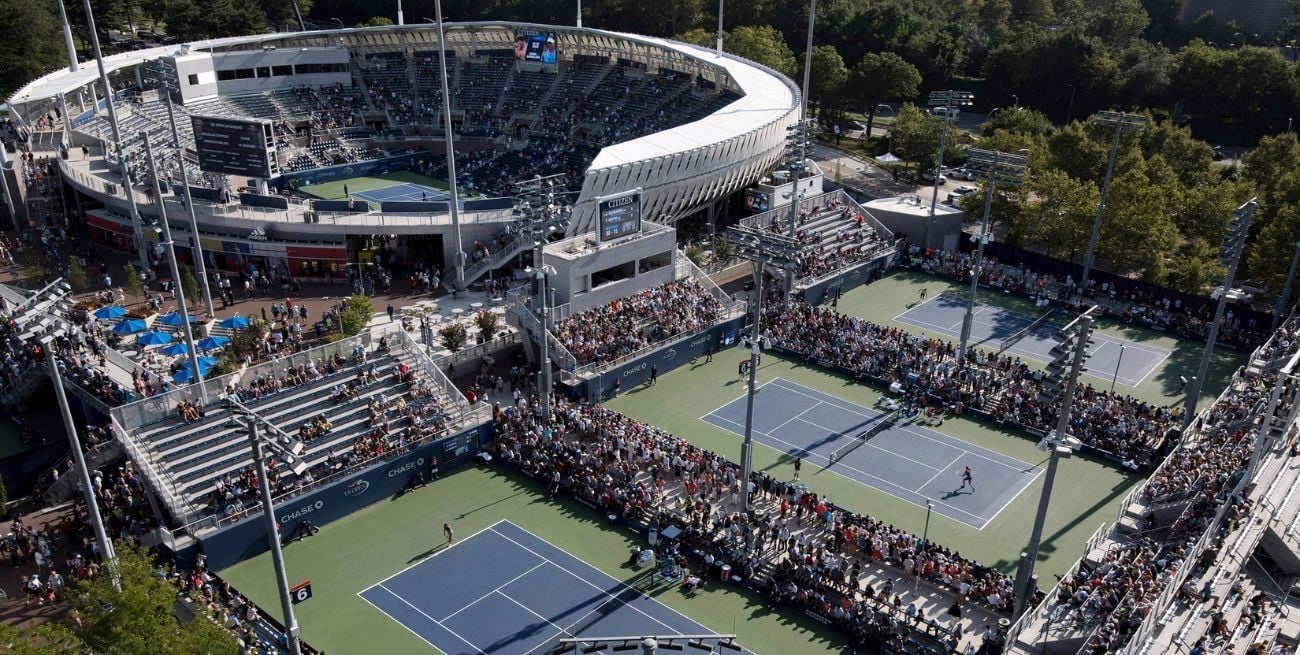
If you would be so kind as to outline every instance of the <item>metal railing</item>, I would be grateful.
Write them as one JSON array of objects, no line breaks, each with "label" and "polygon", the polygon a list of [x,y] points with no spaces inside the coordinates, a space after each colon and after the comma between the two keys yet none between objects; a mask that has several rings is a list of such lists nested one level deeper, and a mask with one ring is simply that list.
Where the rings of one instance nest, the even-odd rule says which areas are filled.
[{"label": "metal railing", "polygon": [[1085,543],[1083,553],[1066,571],[1058,580],[1057,584],[1048,591],[1043,602],[1025,612],[1008,628],[1006,640],[1008,647],[1015,642],[1021,632],[1027,627],[1044,618],[1055,605],[1054,600],[1058,595],[1063,581],[1068,580],[1075,576],[1083,565],[1088,555],[1098,548],[1108,535],[1108,525],[1102,524],[1094,532]]},{"label": "metal railing", "polygon": [[438,388],[457,409],[457,419],[462,419],[470,413],[469,403],[446,374],[427,354],[420,346],[417,340],[405,331],[398,329],[384,333],[392,348],[392,341],[396,341],[396,348],[401,354],[401,358],[422,375],[421,381]]}]

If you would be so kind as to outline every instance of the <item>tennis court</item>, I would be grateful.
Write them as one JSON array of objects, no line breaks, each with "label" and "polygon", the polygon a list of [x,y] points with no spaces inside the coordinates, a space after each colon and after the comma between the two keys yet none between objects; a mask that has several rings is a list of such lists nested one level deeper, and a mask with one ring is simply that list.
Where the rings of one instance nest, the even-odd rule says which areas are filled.
[{"label": "tennis court", "polygon": [[[710,630],[505,519],[359,592],[359,597],[445,655],[525,655],[548,653],[561,638],[581,637],[597,638],[712,634]],[[685,640],[675,644],[680,651]]]},{"label": "tennis court", "polygon": [[375,203],[390,202],[397,202],[446,201],[450,196],[445,191],[415,183],[405,182],[388,186],[350,193],[351,196],[357,199]]},{"label": "tennis court", "polygon": [[[977,302],[973,314],[971,337],[972,345],[1006,352],[1043,363],[1051,362],[1051,349],[1061,342],[1059,330],[1074,317],[1058,309],[1046,321],[1033,325],[1041,317]],[[1171,355],[1170,351],[1108,335],[1095,330],[1085,370],[1092,375],[1130,387],[1137,387]],[[960,338],[968,298],[954,294],[944,293],[912,306],[893,319],[956,339]]]},{"label": "tennis court", "polygon": [[[868,408],[778,377],[761,386],[754,402],[753,432],[755,441],[901,499],[923,507],[929,499],[935,512],[981,530],[1035,479],[1041,470],[1037,466],[973,445],[904,419],[887,408],[880,410]],[[743,436],[747,401],[743,395],[702,417],[702,421]],[[962,485],[962,472],[967,465],[972,469],[974,489]]]}]

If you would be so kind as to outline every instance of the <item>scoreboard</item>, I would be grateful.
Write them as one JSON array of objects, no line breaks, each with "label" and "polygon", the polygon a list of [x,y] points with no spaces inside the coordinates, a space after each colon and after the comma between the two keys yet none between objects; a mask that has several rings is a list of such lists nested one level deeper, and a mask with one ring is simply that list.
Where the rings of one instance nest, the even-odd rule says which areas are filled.
[{"label": "scoreboard", "polygon": [[200,169],[206,172],[219,173],[259,178],[271,178],[279,174],[274,157],[274,132],[272,122],[264,119],[193,116],[192,123]]},{"label": "scoreboard", "polygon": [[600,241],[605,242],[636,234],[641,231],[641,194],[642,190],[639,188],[632,191],[616,195],[597,198],[599,218]]}]

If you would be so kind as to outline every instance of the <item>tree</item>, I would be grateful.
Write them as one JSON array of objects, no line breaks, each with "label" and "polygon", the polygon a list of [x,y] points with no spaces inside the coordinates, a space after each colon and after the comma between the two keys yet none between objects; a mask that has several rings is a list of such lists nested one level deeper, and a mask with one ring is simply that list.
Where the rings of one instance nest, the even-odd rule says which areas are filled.
[{"label": "tree", "polygon": [[1262,282],[1272,295],[1281,293],[1289,266],[1290,259],[1287,255],[1292,252],[1296,243],[1300,241],[1300,204],[1286,203],[1275,210],[1273,219],[1259,231],[1255,244],[1251,247],[1246,260],[1252,279]]},{"label": "tree", "polygon": [[1054,130],[1054,126],[1049,118],[1044,114],[1036,110],[1020,107],[1002,107],[994,116],[981,127],[981,133],[985,136],[991,136],[998,130],[1005,130],[1012,133],[1045,135],[1049,134]]},{"label": "tree", "polygon": [[794,76],[797,69],[794,53],[782,38],[781,33],[771,26],[743,26],[737,28],[727,35],[724,45],[724,50],[735,55],[764,65],[790,77]]},{"label": "tree", "polygon": [[[277,29],[281,26],[291,24],[295,30],[298,22],[293,10],[294,0],[260,0],[260,4],[268,22]],[[313,5],[313,0],[297,0],[297,6],[303,17],[308,15]],[[391,21],[385,24],[392,24]]]},{"label": "tree", "polygon": [[912,98],[917,95],[921,79],[919,70],[896,54],[886,53],[868,53],[852,70],[848,94],[851,102],[867,114],[867,138],[871,137],[875,115],[880,104],[888,100]]},{"label": "tree", "polygon": [[1207,288],[1217,280],[1221,279],[1225,270],[1218,262],[1219,248],[1202,239],[1191,239],[1180,247],[1178,256],[1173,259],[1174,265],[1168,276],[1168,284],[1174,288],[1185,293],[1197,295],[1204,294]]},{"label": "tree", "polygon": [[1098,188],[1090,182],[1075,180],[1059,169],[1049,169],[1044,171],[1031,171],[1029,185],[1032,195],[1038,200],[1026,206],[1024,231],[1028,237],[1042,245],[1049,256],[1073,260],[1075,253],[1084,250],[1088,241],[1099,194]]},{"label": "tree", "polygon": [[442,344],[446,349],[452,353],[457,353],[464,345],[467,339],[467,333],[465,327],[459,323],[452,323],[439,330]]},{"label": "tree", "polygon": [[[809,86],[810,105],[821,105],[823,109],[838,110],[849,76],[849,71],[840,55],[833,46],[821,45],[812,48],[811,72]],[[800,59],[800,73],[802,76],[803,59]]]},{"label": "tree", "polygon": [[182,264],[179,268],[180,272],[180,288],[187,302],[187,308],[191,311],[202,304],[202,298],[200,289],[192,268]]},{"label": "tree", "polygon": [[60,32],[59,22],[52,4],[38,0],[8,0],[0,4],[0,24],[14,26],[0,43],[0,96],[7,98],[21,86],[34,79],[68,63]]},{"label": "tree", "polygon": [[499,322],[498,317],[495,313],[485,310],[478,312],[475,316],[475,322],[479,330],[482,342],[486,342],[491,341],[499,330]]},{"label": "tree", "polygon": [[20,628],[12,624],[0,624],[0,651],[8,655],[92,655],[91,650],[82,643],[64,623],[53,622],[37,626]]},{"label": "tree", "polygon": [[1270,198],[1280,179],[1288,172],[1300,169],[1300,142],[1294,132],[1289,132],[1273,136],[1267,136],[1261,139],[1256,148],[1243,156],[1244,175],[1260,192],[1263,197]]},{"label": "tree", "polygon": [[[68,594],[69,603],[82,616],[81,624],[72,627],[73,633],[93,652],[127,655],[177,655],[197,653],[235,653],[239,648],[234,634],[220,626],[202,609],[203,614],[186,624],[181,624],[172,613],[180,595],[177,586],[159,574],[147,551],[128,542],[119,541],[114,544],[117,559],[111,573],[107,570],[91,579],[76,583],[73,592]],[[113,586],[113,575],[119,580],[120,590]]]},{"label": "tree", "polygon": [[344,337],[350,337],[359,334],[366,328],[374,313],[374,307],[369,297],[362,294],[355,294],[348,299],[340,313],[340,326]]},{"label": "tree", "polygon": [[736,248],[734,243],[726,236],[724,235],[719,237],[715,240],[713,245],[714,251],[714,259],[723,265],[729,264],[736,256]]},{"label": "tree", "polygon": [[387,17],[383,16],[376,16],[357,24],[357,27],[389,26],[394,25],[393,21]]},{"label": "tree", "polygon": [[941,122],[936,118],[923,112],[915,106],[909,103],[902,107],[890,129],[893,150],[904,160],[916,163],[920,170],[932,170],[935,165],[935,159],[941,136]]},{"label": "tree", "polygon": [[139,273],[132,263],[128,262],[124,264],[122,272],[122,279],[119,285],[125,293],[137,299],[144,294],[144,286]]},{"label": "tree", "polygon": [[1116,272],[1136,271],[1145,282],[1162,283],[1165,273],[1165,257],[1177,244],[1177,232],[1169,212],[1169,191],[1154,184],[1143,170],[1133,170],[1115,176],[1110,187],[1097,250],[1097,258],[1111,263]]},{"label": "tree", "polygon": [[84,266],[82,266],[79,259],[74,258],[69,261],[66,278],[74,293],[81,293],[90,289],[90,282],[88,274]]}]

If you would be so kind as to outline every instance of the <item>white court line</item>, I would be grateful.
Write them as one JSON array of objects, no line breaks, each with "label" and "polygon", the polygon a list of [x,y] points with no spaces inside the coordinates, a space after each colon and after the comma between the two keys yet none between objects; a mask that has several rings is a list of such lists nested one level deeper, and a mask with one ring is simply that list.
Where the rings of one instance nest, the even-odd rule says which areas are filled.
[{"label": "white court line", "polygon": [[[566,634],[566,630],[552,622],[529,607],[501,591],[495,591],[496,594],[519,606],[527,612],[547,623],[557,630],[561,635]],[[549,638],[543,642],[549,641]]]},{"label": "white court line", "polygon": [[[675,629],[654,617],[622,600],[591,582],[526,546],[506,535],[497,531],[493,528],[488,528],[484,531],[490,531],[513,543],[520,548],[542,559],[567,574],[595,589],[608,598],[617,601],[622,605],[629,608],[672,632]],[[560,548],[523,529],[519,528],[535,538],[566,554],[572,555]],[[633,590],[639,597],[645,595],[622,582],[614,580],[621,588]],[[679,613],[682,617],[698,625],[698,623]],[[658,603],[664,607],[668,606]]]},{"label": "white court line", "polygon": [[[728,401],[709,412],[699,418],[699,420],[707,422],[705,419],[710,416],[715,416],[722,417],[717,413],[738,400],[744,399],[747,391],[740,396]],[[757,392],[774,381],[780,378],[774,378],[756,386],[755,391]]]},{"label": "white court line", "polygon": [[[960,450],[966,453],[985,460],[999,464],[1012,469],[1023,474],[1024,470],[1020,468],[1020,465],[1028,466],[1034,466],[1030,464],[1005,455],[1000,455],[1017,464],[1012,464],[989,457],[981,453],[973,451],[958,444],[936,439],[917,431],[910,426],[906,425],[897,425],[897,429],[910,433],[928,440],[937,443],[956,449]],[[857,415],[866,418],[871,418],[884,413],[882,412],[877,412],[874,414],[866,414],[851,408],[845,407],[816,397],[801,391],[784,386],[778,388],[816,400],[820,401],[837,408]],[[855,407],[869,411],[875,411],[862,406],[855,404]],[[966,443],[953,437],[947,437],[962,444]],[[775,378],[772,382],[779,380],[785,381],[781,378]],[[906,457],[897,453],[893,453],[906,459]],[[816,426],[823,429],[829,429],[822,426]],[[798,383],[790,383],[800,386]],[[849,401],[841,401],[844,402],[851,402]],[[937,434],[943,434],[935,432]],[[948,435],[942,435],[946,437]],[[928,429],[928,431],[933,431]]]},{"label": "white court line", "polygon": [[1013,502],[1019,497],[1021,493],[1034,483],[1044,472],[1041,467],[1036,474],[1032,477],[1023,485],[1015,489],[1015,493],[1009,495],[1007,501],[987,520],[990,524]]},{"label": "white court line", "polygon": [[440,621],[447,621],[491,595],[498,592],[502,589],[546,564],[548,562],[540,562],[526,571],[488,592],[442,619]]},{"label": "white court line", "polygon": [[893,317],[893,320],[898,320],[903,316],[914,310],[919,308],[944,296],[948,292],[944,291],[934,295],[914,305],[906,307],[904,311]]},{"label": "white court line", "polygon": [[949,470],[952,466],[960,461],[960,457],[951,461],[947,466],[942,469],[940,469],[929,479],[914,490],[914,493],[919,493],[926,486],[935,480],[940,475]]},{"label": "white court line", "polygon": [[[358,596],[364,601],[385,616],[410,632],[425,643],[436,650],[441,651],[440,649],[421,634],[410,627],[403,622],[390,615],[386,611],[363,596],[358,592]],[[390,590],[388,594],[396,596]],[[470,644],[472,648],[474,644]]]},{"label": "white court line", "polygon": [[799,413],[768,431],[768,434],[773,433],[795,420],[802,420],[801,417],[813,409],[824,403],[819,401],[815,404],[811,405]]},{"label": "white court line", "polygon": [[[789,446],[803,453],[808,460],[823,460],[827,462],[821,469],[840,475],[857,484],[864,485],[863,481],[841,473],[837,469],[846,469],[878,481],[882,484],[895,488],[906,494],[914,494],[915,492],[900,485],[841,462],[835,462],[833,469],[828,457],[809,450],[804,447],[755,430],[755,434],[761,434],[772,440]],[[970,527],[982,530],[988,521],[983,517],[939,500],[932,501],[985,523],[978,526],[950,517]],[[866,484],[882,492],[921,508],[925,505],[898,494]],[[743,428],[742,424],[720,417],[718,418]],[[761,444],[766,447],[781,452],[769,444]]]},{"label": "white court line", "polygon": [[439,551],[434,553],[423,559],[413,563],[359,592],[358,595],[377,586],[381,586],[390,580],[415,567],[425,563],[459,545],[468,541],[473,538],[482,534],[499,524],[507,521],[507,519],[501,519],[481,531],[474,534],[459,542],[455,542]]},{"label": "white court line", "polygon": [[[900,454],[882,447],[867,440],[864,445],[905,460],[928,469],[939,470],[935,466]],[[802,419],[799,420],[818,429],[829,431],[829,433],[847,437],[851,440],[857,437]]]},{"label": "white court line", "polygon": [[454,631],[449,628],[408,601],[403,597],[390,590],[380,583],[379,587],[423,616],[424,616],[452,635],[459,639],[481,654],[485,651]]}]

